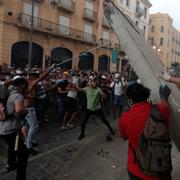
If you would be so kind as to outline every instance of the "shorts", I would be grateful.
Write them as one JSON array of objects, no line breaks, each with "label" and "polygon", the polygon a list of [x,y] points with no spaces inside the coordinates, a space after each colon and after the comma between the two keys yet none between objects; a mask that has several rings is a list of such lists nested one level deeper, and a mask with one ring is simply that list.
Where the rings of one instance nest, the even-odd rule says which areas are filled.
[{"label": "shorts", "polygon": [[123,105],[124,101],[124,95],[119,95],[121,96],[117,95],[114,95],[114,105],[121,106]]},{"label": "shorts", "polygon": [[69,97],[66,97],[64,100],[64,112],[77,112],[78,110],[77,100],[73,98]]}]

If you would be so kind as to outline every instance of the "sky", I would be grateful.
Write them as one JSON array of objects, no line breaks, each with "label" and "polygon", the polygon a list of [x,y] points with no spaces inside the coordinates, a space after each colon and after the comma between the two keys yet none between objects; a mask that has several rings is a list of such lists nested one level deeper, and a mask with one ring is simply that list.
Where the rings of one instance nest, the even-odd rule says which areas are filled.
[{"label": "sky", "polygon": [[173,25],[174,25],[176,29],[180,29],[180,0],[150,0],[150,1],[152,5],[152,7],[150,9],[150,13],[155,13],[159,12],[164,13],[168,13],[173,20]]}]

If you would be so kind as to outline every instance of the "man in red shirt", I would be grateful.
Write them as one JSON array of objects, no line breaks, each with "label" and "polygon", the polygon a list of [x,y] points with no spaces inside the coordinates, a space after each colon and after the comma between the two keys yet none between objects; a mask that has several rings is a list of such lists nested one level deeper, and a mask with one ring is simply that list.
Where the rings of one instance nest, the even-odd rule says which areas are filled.
[{"label": "man in red shirt", "polygon": [[[142,85],[143,84],[135,83],[127,87],[126,94],[128,98],[132,103],[132,105],[129,111],[123,113],[120,119],[119,120],[119,129],[120,135],[124,140],[128,140],[129,145],[128,146],[128,160],[127,167],[129,175],[130,180],[170,180],[172,176],[168,175],[163,176],[165,177],[149,176],[145,175],[141,170],[136,160],[135,159],[133,149],[136,150],[138,147],[138,141],[148,119],[151,109],[151,104],[146,100],[149,98],[150,94],[150,90]],[[164,119],[166,124],[168,125],[169,117],[170,114],[167,100],[170,93],[170,89],[166,86],[166,88],[160,88],[160,95],[162,100],[157,106],[162,115],[163,119]]]}]

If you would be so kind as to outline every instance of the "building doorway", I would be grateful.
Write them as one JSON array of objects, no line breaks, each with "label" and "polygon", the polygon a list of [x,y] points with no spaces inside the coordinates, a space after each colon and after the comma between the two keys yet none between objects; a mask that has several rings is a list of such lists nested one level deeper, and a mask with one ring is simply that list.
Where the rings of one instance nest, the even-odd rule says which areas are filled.
[{"label": "building doorway", "polygon": [[[67,69],[71,69],[72,67],[72,58],[73,54],[69,49],[65,48],[57,47],[58,48],[54,48],[51,53],[51,59],[52,63],[54,63],[59,64],[59,65],[62,69],[66,68]],[[65,61],[68,60],[67,62]]]},{"label": "building doorway", "polygon": [[92,53],[88,52],[87,53],[83,52],[81,54],[80,52],[79,59],[78,68],[81,70],[87,71],[89,70],[93,70],[94,64],[94,55]]},{"label": "building doorway", "polygon": [[[23,68],[28,65],[29,47],[29,42],[27,41],[23,41],[19,42],[16,42],[16,43],[12,45],[11,52],[11,66],[15,68]],[[32,56],[31,67],[42,67],[43,57],[43,48],[39,45],[35,43],[32,43]]]},{"label": "building doorway", "polygon": [[110,57],[106,55],[101,55],[98,60],[98,70],[101,71],[109,71],[110,65]]}]

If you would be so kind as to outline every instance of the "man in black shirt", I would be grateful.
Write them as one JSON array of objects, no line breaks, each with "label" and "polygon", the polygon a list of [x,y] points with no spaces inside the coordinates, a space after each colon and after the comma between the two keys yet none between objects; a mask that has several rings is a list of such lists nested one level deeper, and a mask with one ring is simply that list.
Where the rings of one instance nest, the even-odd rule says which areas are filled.
[{"label": "man in black shirt", "polygon": [[69,84],[68,77],[69,79],[69,73],[65,71],[64,73],[63,71],[63,78],[57,82],[57,113],[58,119],[60,122],[62,118],[63,120],[64,110],[64,99],[67,95],[68,91],[67,92],[66,88]]}]

